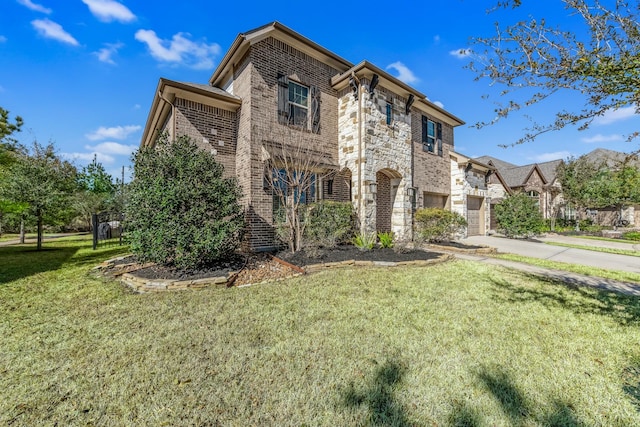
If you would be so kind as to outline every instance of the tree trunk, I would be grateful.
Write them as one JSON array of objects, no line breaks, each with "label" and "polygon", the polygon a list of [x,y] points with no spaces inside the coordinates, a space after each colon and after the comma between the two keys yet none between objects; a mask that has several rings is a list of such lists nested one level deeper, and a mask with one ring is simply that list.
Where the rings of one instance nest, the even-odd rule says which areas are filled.
[{"label": "tree trunk", "polygon": [[42,216],[40,212],[39,211],[37,218],[37,249],[38,251],[42,250],[43,225]]},{"label": "tree trunk", "polygon": [[21,217],[20,226],[20,244],[25,244],[25,232],[24,221],[24,217]]}]

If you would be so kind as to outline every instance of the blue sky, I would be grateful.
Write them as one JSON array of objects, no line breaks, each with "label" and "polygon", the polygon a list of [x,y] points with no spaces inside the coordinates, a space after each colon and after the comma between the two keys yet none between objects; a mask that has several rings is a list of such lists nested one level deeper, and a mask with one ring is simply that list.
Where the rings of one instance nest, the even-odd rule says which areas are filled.
[{"label": "blue sky", "polygon": [[[522,135],[528,121],[521,115],[479,130],[472,127],[473,123],[491,120],[500,88],[488,86],[489,81],[474,81],[474,73],[463,68],[470,58],[460,53],[469,46],[469,37],[488,36],[494,33],[494,23],[508,24],[532,14],[569,29],[576,26],[577,20],[568,14],[560,0],[530,1],[529,9],[507,10],[486,14],[493,1],[462,0],[341,2],[246,1],[233,3],[212,1],[165,2],[94,0],[3,0],[0,15],[0,105],[26,121],[18,140],[26,144],[36,140],[42,143],[54,142],[59,152],[81,167],[89,162],[95,154],[112,175],[119,176],[123,165],[128,179],[131,154],[138,146],[159,77],[188,82],[206,83],[237,34],[277,20],[353,63],[367,60],[397,76],[467,123],[455,130],[455,150],[469,156],[491,155],[518,164],[523,164],[581,155],[599,147],[628,152],[639,147],[637,141],[625,142],[625,136],[640,128],[640,120],[631,109],[621,109],[596,121],[589,130],[580,132],[573,128],[544,135],[534,142],[502,149],[500,144],[510,144]],[[580,106],[581,97],[567,93],[554,98],[525,113],[544,123],[558,109]]]}]

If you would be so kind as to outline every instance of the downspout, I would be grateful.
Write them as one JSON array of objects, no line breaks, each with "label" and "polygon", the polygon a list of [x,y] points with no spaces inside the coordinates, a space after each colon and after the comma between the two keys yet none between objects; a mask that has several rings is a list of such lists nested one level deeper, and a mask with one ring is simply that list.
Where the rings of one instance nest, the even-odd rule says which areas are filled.
[{"label": "downspout", "polygon": [[176,120],[175,109],[175,105],[164,97],[160,91],[158,91],[158,94],[159,98],[171,106],[171,110],[172,122],[171,126],[172,130],[172,138],[175,140],[177,136],[176,133]]}]

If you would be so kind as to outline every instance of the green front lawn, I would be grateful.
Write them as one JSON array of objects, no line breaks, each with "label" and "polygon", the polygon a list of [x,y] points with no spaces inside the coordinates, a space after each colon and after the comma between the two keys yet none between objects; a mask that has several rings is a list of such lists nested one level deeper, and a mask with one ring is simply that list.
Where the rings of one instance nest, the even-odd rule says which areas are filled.
[{"label": "green front lawn", "polygon": [[459,261],[430,267],[336,270],[253,287],[136,295],[118,285],[88,275],[93,264],[124,251],[118,248],[90,251],[90,240],[76,239],[46,244],[49,249],[39,254],[20,246],[0,249],[0,425],[88,425],[363,426],[461,425],[476,426],[588,425],[627,426],[640,424],[640,299],[582,288],[573,289],[490,265]]}]

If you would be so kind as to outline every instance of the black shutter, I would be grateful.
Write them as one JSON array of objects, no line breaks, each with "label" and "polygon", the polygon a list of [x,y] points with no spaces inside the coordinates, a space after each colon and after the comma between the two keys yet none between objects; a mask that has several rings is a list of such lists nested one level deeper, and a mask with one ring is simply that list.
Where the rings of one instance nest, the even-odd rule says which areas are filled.
[{"label": "black shutter", "polygon": [[278,122],[282,124],[288,124],[289,119],[288,96],[289,98],[288,89],[288,76],[278,73],[277,77],[278,85]]},{"label": "black shutter", "polygon": [[422,139],[423,149],[424,151],[428,151],[428,137],[427,139],[428,131],[428,121],[426,117],[422,115]]},{"label": "black shutter", "polygon": [[311,109],[312,131],[314,133],[319,133],[320,129],[320,107],[321,99],[320,101],[321,93],[316,86],[310,86],[311,98]]},{"label": "black shutter", "polygon": [[441,158],[443,155],[443,151],[442,130],[442,125],[439,121],[437,124],[437,134],[436,132],[437,138],[437,144],[438,154]]}]

